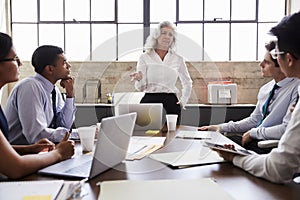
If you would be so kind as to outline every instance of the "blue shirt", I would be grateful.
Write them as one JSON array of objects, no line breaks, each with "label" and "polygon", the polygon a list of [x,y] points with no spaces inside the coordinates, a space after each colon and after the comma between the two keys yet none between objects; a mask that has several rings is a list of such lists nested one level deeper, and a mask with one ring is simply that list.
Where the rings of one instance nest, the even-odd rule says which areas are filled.
[{"label": "blue shirt", "polygon": [[276,91],[268,107],[269,113],[265,119],[262,122],[259,127],[255,127],[262,118],[262,108],[268,97],[269,93],[272,89],[276,81],[273,80],[267,83],[260,88],[257,98],[258,99],[255,110],[251,114],[249,117],[244,119],[240,121],[234,122],[231,121],[220,125],[220,132],[246,132],[250,130],[250,137],[256,139],[260,140],[275,139],[280,139],[284,132],[291,117],[291,113],[289,109],[294,102],[296,101],[297,97],[297,90],[300,83],[300,80],[296,78],[286,78],[276,83],[279,87]]},{"label": "blue shirt", "polygon": [[[75,118],[75,114],[76,108],[74,104],[74,98],[66,98],[65,103],[59,90],[59,89],[48,80],[39,74],[36,74],[35,76],[24,79],[17,84],[12,91],[7,101],[5,112],[9,126],[9,135],[8,139],[11,144],[32,144],[43,138],[46,138],[54,142],[60,142],[66,132],[70,129]],[[58,128],[55,129],[49,128],[53,118],[53,113],[51,93],[55,86],[56,92],[57,122]]]}]

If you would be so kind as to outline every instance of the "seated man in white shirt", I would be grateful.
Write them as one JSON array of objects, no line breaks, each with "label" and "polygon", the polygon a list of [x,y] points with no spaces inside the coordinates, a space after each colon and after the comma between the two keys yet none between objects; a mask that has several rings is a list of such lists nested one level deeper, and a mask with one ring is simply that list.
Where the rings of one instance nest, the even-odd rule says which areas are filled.
[{"label": "seated man in white shirt", "polygon": [[[300,140],[300,104],[297,102],[285,132],[279,142],[278,147],[273,149],[269,154],[261,155],[238,156],[232,153],[221,151],[218,153],[225,159],[233,162],[233,164],[258,177],[261,177],[276,183],[287,183],[294,179],[295,174],[300,172],[300,146],[299,148]],[[300,12],[286,17],[277,25],[270,30],[273,35],[277,37],[277,45],[275,51],[270,53],[277,59],[281,69],[286,75],[288,77],[295,77],[300,78],[300,28]],[[233,148],[232,145],[226,145],[227,148]],[[298,90],[298,95],[300,92],[300,87]]]},{"label": "seated man in white shirt", "polygon": [[[32,64],[36,73],[35,76],[26,78],[16,84],[11,93],[8,99],[5,112],[9,126],[9,132],[8,139],[11,144],[32,144],[43,138],[46,138],[53,142],[59,142],[64,138],[66,131],[69,131],[74,121],[76,108],[74,104],[74,78],[70,76],[70,71],[71,65],[67,62],[62,49],[55,46],[46,45],[37,48],[33,54],[32,59]],[[59,89],[54,85],[60,80],[61,87],[65,88],[67,96],[66,100],[64,102]]]},{"label": "seated man in white shirt", "polygon": [[[232,121],[223,124],[200,127],[199,130],[211,130],[225,132],[243,133],[243,135],[237,135],[227,136],[232,140],[248,149],[252,150],[260,154],[270,152],[272,148],[259,148],[257,144],[260,140],[280,139],[283,134],[290,119],[291,113],[289,109],[297,99],[297,89],[300,82],[297,78],[286,78],[285,74],[280,69],[277,60],[272,58],[270,52],[275,49],[276,42],[272,41],[266,45],[266,53],[264,59],[260,64],[261,70],[263,77],[271,77],[274,79],[261,87],[257,97],[258,101],[254,110],[249,117],[239,121],[234,122]],[[275,89],[273,95],[269,96],[276,82],[278,88]],[[270,101],[267,101],[269,97]]]}]

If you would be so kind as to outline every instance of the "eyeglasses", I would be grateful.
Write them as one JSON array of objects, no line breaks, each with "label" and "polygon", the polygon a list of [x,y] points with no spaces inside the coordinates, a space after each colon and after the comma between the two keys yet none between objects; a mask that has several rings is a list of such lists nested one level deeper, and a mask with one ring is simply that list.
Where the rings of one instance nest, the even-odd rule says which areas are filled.
[{"label": "eyeglasses", "polygon": [[9,58],[1,59],[0,62],[5,62],[16,61],[19,67],[21,64],[22,64],[18,56],[13,57],[15,58]]},{"label": "eyeglasses", "polygon": [[276,48],[272,50],[271,49],[270,54],[273,59],[277,59],[279,55],[284,54],[287,52],[280,51]]}]

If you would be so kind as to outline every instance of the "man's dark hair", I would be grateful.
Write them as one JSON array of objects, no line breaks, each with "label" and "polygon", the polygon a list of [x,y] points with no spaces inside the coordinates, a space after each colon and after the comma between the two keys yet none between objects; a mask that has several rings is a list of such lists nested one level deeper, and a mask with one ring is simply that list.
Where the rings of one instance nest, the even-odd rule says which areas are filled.
[{"label": "man's dark hair", "polygon": [[[276,48],[276,42],[274,41],[270,41],[269,43],[265,44],[265,47],[268,52],[270,52],[274,49]],[[274,62],[276,67],[280,67],[279,66],[277,59],[273,59],[273,58],[274,57],[270,56],[272,61]]]},{"label": "man's dark hair", "polygon": [[9,53],[13,45],[12,40],[10,36],[4,33],[1,33],[0,31],[0,59],[4,59]]},{"label": "man's dark hair", "polygon": [[32,56],[32,60],[31,61],[34,68],[37,73],[41,74],[44,69],[47,65],[55,65],[56,62],[58,58],[58,55],[63,53],[63,52],[62,48],[55,46],[48,45],[44,45],[37,48],[34,52]]},{"label": "man's dark hair", "polygon": [[300,11],[289,16],[284,17],[278,24],[270,30],[270,33],[277,37],[278,41],[278,47],[280,51],[288,52],[294,56],[296,58],[300,58]]}]

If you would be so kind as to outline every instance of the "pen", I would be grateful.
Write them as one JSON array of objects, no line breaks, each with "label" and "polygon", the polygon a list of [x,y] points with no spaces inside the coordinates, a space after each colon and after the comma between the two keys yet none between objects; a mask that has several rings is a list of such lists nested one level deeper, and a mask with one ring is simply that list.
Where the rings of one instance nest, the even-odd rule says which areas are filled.
[{"label": "pen", "polygon": [[201,140],[209,140],[212,138],[202,138],[196,137],[182,136],[176,136],[176,138],[187,139]]}]

